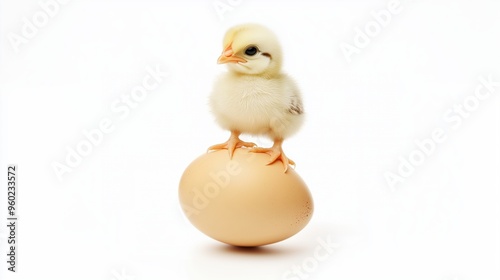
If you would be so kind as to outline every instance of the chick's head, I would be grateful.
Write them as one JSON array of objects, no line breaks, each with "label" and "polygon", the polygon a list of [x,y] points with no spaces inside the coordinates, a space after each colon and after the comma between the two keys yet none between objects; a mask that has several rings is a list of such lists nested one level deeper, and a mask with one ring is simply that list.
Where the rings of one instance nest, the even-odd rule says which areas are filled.
[{"label": "chick's head", "polygon": [[229,70],[240,74],[259,75],[273,76],[280,72],[282,61],[282,53],[280,45],[275,34],[270,30],[262,25],[254,24],[244,24],[233,27],[226,32],[223,42],[223,51],[218,60],[218,64],[227,63]]}]

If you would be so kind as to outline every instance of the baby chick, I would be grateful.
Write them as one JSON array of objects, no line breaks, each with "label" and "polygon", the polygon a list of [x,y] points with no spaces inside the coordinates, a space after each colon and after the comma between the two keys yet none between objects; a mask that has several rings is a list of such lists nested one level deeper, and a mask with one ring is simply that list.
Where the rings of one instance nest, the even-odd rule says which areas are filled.
[{"label": "baby chick", "polygon": [[[218,123],[223,128],[231,131],[231,135],[226,142],[209,147],[209,150],[228,149],[231,158],[236,148],[245,147],[250,147],[252,152],[269,154],[271,158],[268,164],[272,164],[279,159],[283,162],[285,173],[289,164],[296,165],[293,161],[286,156],[282,148],[283,140],[298,131],[303,121],[303,107],[301,95],[294,81],[281,71],[282,63],[282,53],[280,45],[275,34],[266,27],[256,24],[242,24],[229,29],[225,35],[223,42],[223,50],[218,60],[218,64],[227,64],[229,71],[220,76],[216,82],[210,98],[210,105]],[[245,142],[239,139],[241,133],[256,135],[266,135],[275,141],[271,148],[261,148],[250,142]]]}]

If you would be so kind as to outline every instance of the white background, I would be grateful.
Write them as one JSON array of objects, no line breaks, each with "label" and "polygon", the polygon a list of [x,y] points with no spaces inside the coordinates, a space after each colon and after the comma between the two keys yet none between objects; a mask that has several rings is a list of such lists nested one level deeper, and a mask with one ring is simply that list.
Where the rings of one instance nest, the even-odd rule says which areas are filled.
[{"label": "white background", "polygon": [[[116,280],[177,279],[281,279],[291,267],[312,261],[318,238],[334,240],[339,247],[306,275],[310,279],[422,279],[433,280],[500,279],[500,132],[500,86],[456,127],[442,116],[475,92],[480,76],[500,81],[500,3],[496,1],[402,1],[402,11],[348,62],[340,48],[340,43],[354,44],[355,28],[363,29],[373,18],[370,12],[386,9],[387,1],[233,1],[233,9],[219,16],[210,0],[183,4],[172,1],[70,1],[16,51],[9,39],[15,34],[22,36],[23,17],[30,19],[42,9],[37,1],[9,1],[0,1],[0,76],[1,214],[6,215],[6,165],[18,164],[18,273],[7,272],[5,260],[7,230],[1,218],[1,279],[112,279]],[[285,152],[298,163],[296,170],[308,184],[315,202],[314,217],[305,229],[288,240],[255,250],[237,250],[206,237],[184,218],[177,197],[178,181],[185,167],[210,145],[225,141],[229,133],[218,128],[206,104],[215,76],[225,68],[216,64],[224,32],[234,23],[259,22],[275,30],[283,44],[286,72],[295,77],[303,93],[308,118],[301,132],[285,142]],[[417,147],[414,141],[430,137],[435,128],[442,128],[447,136],[412,174],[391,190],[383,174],[397,171],[401,156],[407,158]],[[67,154],[86,138],[81,131],[96,129],[104,118],[113,120],[114,129],[74,168],[59,180],[52,166],[55,161],[64,164]],[[113,103],[141,83],[149,67],[169,70],[170,75],[124,118],[110,109]],[[272,143],[264,138],[244,137],[265,146]]]}]

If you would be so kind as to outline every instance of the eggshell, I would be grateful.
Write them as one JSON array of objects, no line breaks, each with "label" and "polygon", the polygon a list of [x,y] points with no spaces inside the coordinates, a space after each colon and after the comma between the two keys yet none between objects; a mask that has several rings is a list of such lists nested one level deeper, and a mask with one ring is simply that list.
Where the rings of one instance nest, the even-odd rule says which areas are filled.
[{"label": "eggshell", "polygon": [[219,241],[236,246],[259,246],[278,242],[290,237],[297,233],[306,226],[312,216],[313,210],[313,200],[307,187],[296,171],[291,168],[285,174],[282,162],[278,161],[270,165],[265,165],[270,159],[269,155],[261,153],[252,153],[243,147],[236,150],[231,161],[227,150],[214,151],[202,155],[195,160],[187,167],[180,180],[179,193],[180,202],[185,214],[194,226],[207,235]]}]

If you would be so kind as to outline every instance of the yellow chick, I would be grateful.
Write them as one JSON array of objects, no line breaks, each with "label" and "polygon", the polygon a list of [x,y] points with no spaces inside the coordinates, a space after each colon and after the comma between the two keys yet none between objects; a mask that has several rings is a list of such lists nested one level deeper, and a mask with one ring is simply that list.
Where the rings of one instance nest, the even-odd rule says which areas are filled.
[{"label": "yellow chick", "polygon": [[[298,131],[303,121],[303,105],[300,92],[294,81],[281,71],[282,63],[282,50],[275,34],[266,27],[256,24],[243,24],[231,28],[226,33],[223,42],[223,50],[218,60],[218,64],[227,64],[229,70],[217,79],[210,97],[210,106],[218,124],[223,128],[231,131],[231,135],[226,142],[209,147],[210,150],[228,149],[231,158],[236,148],[245,147],[252,148],[250,152],[266,153],[272,156],[268,164],[273,163],[278,160],[283,161],[285,173],[289,164],[296,165],[293,161],[286,156],[282,148],[283,140]],[[250,142],[245,142],[239,139],[241,133],[256,135],[266,135],[275,141],[271,148],[261,148]]]}]

